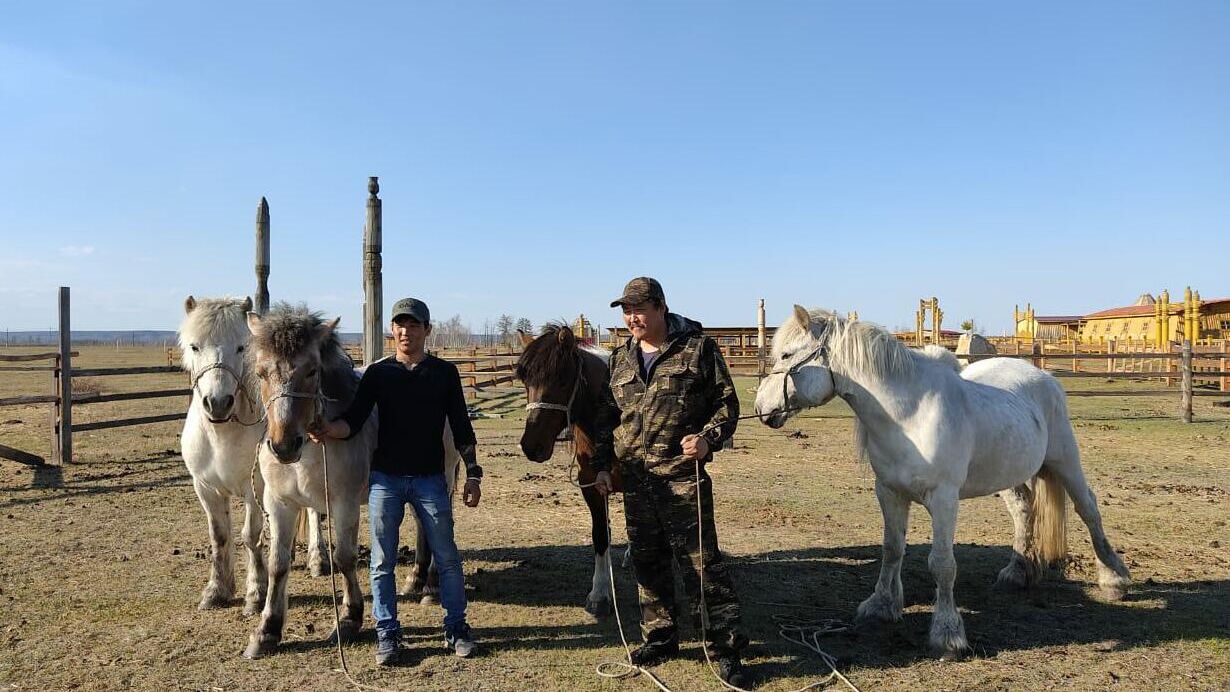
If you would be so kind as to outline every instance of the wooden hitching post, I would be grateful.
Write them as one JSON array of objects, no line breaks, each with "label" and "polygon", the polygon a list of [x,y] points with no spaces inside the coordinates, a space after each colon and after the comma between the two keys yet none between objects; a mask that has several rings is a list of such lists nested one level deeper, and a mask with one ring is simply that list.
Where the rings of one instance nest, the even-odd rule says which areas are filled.
[{"label": "wooden hitching post", "polygon": [[1193,402],[1192,344],[1191,339],[1184,339],[1182,346],[1181,368],[1182,372],[1182,414],[1184,423],[1191,423],[1193,418],[1192,410]]},{"label": "wooden hitching post", "polygon": [[270,221],[268,204],[266,198],[262,196],[258,205],[256,220],[256,256],[255,269],[257,281],[257,289],[254,298],[254,311],[263,315],[267,313],[269,306],[268,278],[270,273]]},{"label": "wooden hitching post", "polygon": [[382,289],[382,203],[378,196],[379,189],[378,178],[371,175],[368,184],[369,195],[366,205],[366,221],[364,233],[364,327],[363,350],[364,363],[369,365],[383,356]]}]

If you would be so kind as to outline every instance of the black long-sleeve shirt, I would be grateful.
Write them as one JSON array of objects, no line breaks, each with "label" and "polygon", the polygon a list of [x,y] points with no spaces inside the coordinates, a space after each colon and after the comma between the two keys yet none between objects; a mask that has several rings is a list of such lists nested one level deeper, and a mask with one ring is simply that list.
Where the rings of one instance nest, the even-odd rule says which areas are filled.
[{"label": "black long-sleeve shirt", "polygon": [[340,418],[349,424],[352,437],[359,432],[375,406],[379,407],[378,445],[372,460],[372,468],[393,475],[433,475],[444,471],[443,426],[447,418],[452,431],[455,446],[460,449],[477,442],[469,419],[458,370],[454,364],[429,355],[411,370],[393,358],[374,362],[364,373],[351,406]]}]

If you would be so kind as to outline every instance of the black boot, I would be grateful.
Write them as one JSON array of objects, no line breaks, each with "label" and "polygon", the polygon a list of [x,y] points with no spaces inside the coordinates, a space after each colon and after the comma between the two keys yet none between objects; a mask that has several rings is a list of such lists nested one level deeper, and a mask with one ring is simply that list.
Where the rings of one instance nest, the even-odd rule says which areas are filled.
[{"label": "black boot", "polygon": [[728,684],[734,687],[747,689],[750,682],[746,671],[743,666],[739,655],[734,653],[720,655],[715,659],[715,663],[719,677]]},{"label": "black boot", "polygon": [[631,662],[638,666],[652,666],[669,659],[677,657],[679,652],[679,647],[677,638],[664,641],[654,641],[648,642],[633,650],[630,655]]}]

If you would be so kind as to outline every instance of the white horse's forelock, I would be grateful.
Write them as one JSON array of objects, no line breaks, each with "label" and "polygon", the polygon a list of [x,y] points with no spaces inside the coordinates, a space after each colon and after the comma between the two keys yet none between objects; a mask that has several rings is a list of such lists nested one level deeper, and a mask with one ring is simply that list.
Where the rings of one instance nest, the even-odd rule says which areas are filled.
[{"label": "white horse's forelock", "polygon": [[186,315],[179,329],[178,335],[179,345],[186,358],[192,344],[207,340],[234,343],[242,343],[248,341],[248,329],[246,321],[245,299],[228,298],[204,298],[196,299],[194,309]]}]

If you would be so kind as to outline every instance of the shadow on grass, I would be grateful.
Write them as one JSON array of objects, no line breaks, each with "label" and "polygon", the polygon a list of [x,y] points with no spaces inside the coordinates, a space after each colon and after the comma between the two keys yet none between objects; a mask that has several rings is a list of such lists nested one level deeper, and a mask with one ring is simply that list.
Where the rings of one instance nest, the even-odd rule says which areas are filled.
[{"label": "shadow on grass", "polygon": [[[1124,602],[1106,602],[1096,598],[1097,584],[1080,578],[1048,581],[1028,591],[1008,591],[992,588],[999,569],[1009,560],[1010,548],[961,544],[955,550],[959,568],[955,594],[976,657],[993,657],[1003,652],[1069,645],[1104,645],[1108,652],[1186,640],[1230,637],[1230,581],[1202,581],[1135,584]],[[749,659],[778,658],[751,666],[761,683],[784,676],[821,677],[829,671],[814,653],[778,637],[775,613],[850,621],[859,602],[871,593],[878,576],[880,545],[772,552],[731,558],[733,576],[742,601],[743,628],[753,641]],[[593,561],[589,547],[578,545],[492,549],[465,551],[464,560],[489,562],[469,578],[474,591],[472,599],[530,607],[582,607],[589,588]],[[929,544],[908,547],[902,574],[906,611],[901,622],[822,637],[820,646],[841,661],[861,667],[901,667],[929,657],[927,643],[935,584],[926,565]],[[595,645],[620,646],[613,617],[606,617],[592,628],[600,640],[573,641],[572,628],[496,628],[490,630],[502,647],[537,649]],[[617,594],[629,642],[640,642],[633,573],[618,566],[623,546],[615,546]],[[684,637],[696,638],[691,615],[678,618]],[[570,636],[557,641],[557,629]]]},{"label": "shadow on grass", "polygon": [[[191,486],[191,480],[178,453],[166,452],[132,460],[110,461],[74,462],[67,466],[44,466],[35,468],[29,489],[52,491],[37,496],[13,498],[0,502],[0,508],[34,505],[51,501],[86,496],[133,492],[146,489],[179,486]],[[169,476],[163,473],[156,478],[144,483],[116,483],[120,480],[139,474],[171,472]],[[102,472],[94,472],[97,468],[110,463],[116,467]],[[141,464],[139,468],[131,468],[131,464]]]}]

